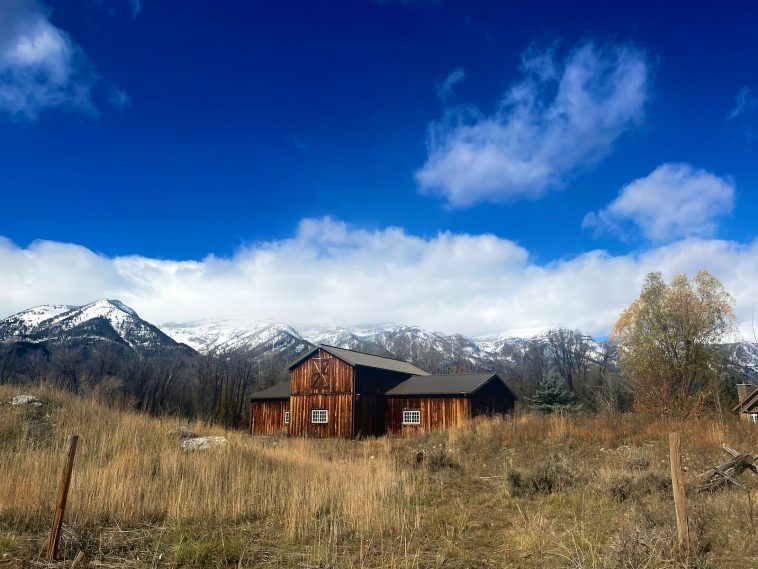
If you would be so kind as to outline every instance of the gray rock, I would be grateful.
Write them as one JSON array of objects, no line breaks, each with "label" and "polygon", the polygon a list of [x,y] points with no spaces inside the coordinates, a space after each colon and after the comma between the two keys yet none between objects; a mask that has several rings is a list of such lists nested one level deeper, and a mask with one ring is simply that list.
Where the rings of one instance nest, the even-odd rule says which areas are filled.
[{"label": "gray rock", "polygon": [[41,406],[42,404],[37,397],[30,395],[17,395],[11,399],[11,405],[20,405]]},{"label": "gray rock", "polygon": [[210,437],[200,437],[184,439],[181,443],[181,448],[186,452],[203,451],[213,447],[227,447],[228,443],[226,438],[222,436],[214,436]]}]

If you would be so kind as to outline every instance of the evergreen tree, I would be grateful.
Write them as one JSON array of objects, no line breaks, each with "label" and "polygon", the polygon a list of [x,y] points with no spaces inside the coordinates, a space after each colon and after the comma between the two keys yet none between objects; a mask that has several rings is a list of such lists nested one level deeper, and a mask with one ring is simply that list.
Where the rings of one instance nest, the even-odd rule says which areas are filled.
[{"label": "evergreen tree", "polygon": [[555,371],[551,370],[543,378],[538,389],[531,399],[531,408],[536,411],[545,414],[570,412],[574,412],[580,410],[582,406],[578,401],[577,396],[570,389],[567,383],[563,377]]}]

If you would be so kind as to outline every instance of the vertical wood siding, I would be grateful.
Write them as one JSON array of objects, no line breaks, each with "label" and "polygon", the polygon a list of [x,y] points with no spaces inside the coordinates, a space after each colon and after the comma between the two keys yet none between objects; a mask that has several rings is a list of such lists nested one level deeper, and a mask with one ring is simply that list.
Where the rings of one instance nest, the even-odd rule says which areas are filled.
[{"label": "vertical wood siding", "polygon": [[[291,405],[290,435],[323,438],[324,437],[351,437],[353,433],[353,367],[321,349],[312,356],[290,371],[291,390],[290,407]],[[315,409],[325,409],[328,413],[328,422],[324,424],[311,424],[311,412]],[[314,382],[315,365],[321,365],[326,362],[326,372]],[[314,362],[318,357],[322,362],[318,364]]]},{"label": "vertical wood siding", "polygon": [[[470,401],[464,397],[458,397],[394,398],[390,397],[387,401],[386,423],[388,433],[405,435],[412,432],[435,430],[460,424],[471,417],[471,408]],[[421,410],[421,424],[417,426],[402,424],[402,410]]]},{"label": "vertical wood siding", "polygon": [[251,402],[250,427],[251,434],[258,435],[271,435],[287,433],[287,426],[284,422],[284,413],[289,410],[290,404],[289,400],[262,400]]}]

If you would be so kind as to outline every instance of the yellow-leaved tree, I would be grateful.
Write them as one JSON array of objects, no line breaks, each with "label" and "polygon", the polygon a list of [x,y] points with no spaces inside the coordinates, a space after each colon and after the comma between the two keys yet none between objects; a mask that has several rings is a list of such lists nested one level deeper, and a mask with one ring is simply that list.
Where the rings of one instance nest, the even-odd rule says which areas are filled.
[{"label": "yellow-leaved tree", "polygon": [[677,274],[668,285],[660,272],[649,273],[639,297],[621,314],[610,335],[618,344],[621,369],[635,386],[635,408],[640,411],[683,417],[701,413],[712,401],[711,397],[721,381],[720,357],[716,345],[734,330],[735,320],[733,309],[734,301],[717,278],[705,271],[700,271],[691,282],[686,275]]}]

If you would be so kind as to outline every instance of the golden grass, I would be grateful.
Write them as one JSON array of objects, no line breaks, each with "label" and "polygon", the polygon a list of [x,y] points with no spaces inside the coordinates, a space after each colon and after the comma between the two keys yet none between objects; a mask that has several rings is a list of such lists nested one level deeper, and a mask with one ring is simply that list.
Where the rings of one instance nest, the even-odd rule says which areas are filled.
[{"label": "golden grass", "polygon": [[[242,432],[226,432],[210,424],[191,423],[188,428],[204,435],[224,435],[229,441],[228,447],[188,453],[181,450],[178,436],[171,432],[183,423],[175,418],[154,418],[138,413],[108,409],[93,400],[81,400],[67,393],[42,389],[34,392],[46,402],[43,408],[5,406],[0,413],[0,447],[5,455],[12,449],[10,460],[0,460],[0,515],[13,518],[15,523],[39,528],[50,519],[68,433],[80,435],[66,519],[74,525],[113,523],[126,524],[169,519],[211,522],[227,521],[238,522],[271,517],[282,521],[288,538],[311,535],[315,532],[381,532],[400,529],[413,514],[413,497],[418,491],[415,480],[399,469],[389,456],[389,445],[376,445],[371,456],[367,452],[346,454],[346,447],[355,445],[345,441],[326,442],[329,448],[314,452],[314,442],[299,440],[253,438]],[[17,392],[7,387],[0,389],[0,400],[5,400]],[[53,432],[40,434],[43,424],[48,421]]]},{"label": "golden grass", "polygon": [[[687,484],[707,467],[725,461],[721,441],[743,450],[758,450],[758,429],[754,425],[708,421],[675,422],[634,415],[615,417],[547,417],[524,415],[504,420],[482,418],[452,429],[403,439],[385,438],[360,441],[259,438],[198,422],[187,425],[198,434],[227,436],[229,447],[188,454],[180,450],[178,437],[170,431],[185,423],[175,418],[157,418],[115,409],[53,389],[32,389],[46,404],[38,408],[0,407],[0,558],[22,565],[40,556],[51,515],[67,434],[81,435],[67,513],[62,555],[70,559],[81,548],[101,564],[126,566],[397,567],[594,567],[611,568],[758,567],[758,479],[745,474],[741,479],[753,494],[732,488],[713,495],[690,493],[691,529],[696,543],[688,561],[674,547],[675,530],[668,469],[667,432],[681,432]],[[0,403],[19,393],[18,389],[0,385]],[[427,457],[421,466],[414,460],[420,450]]]}]

